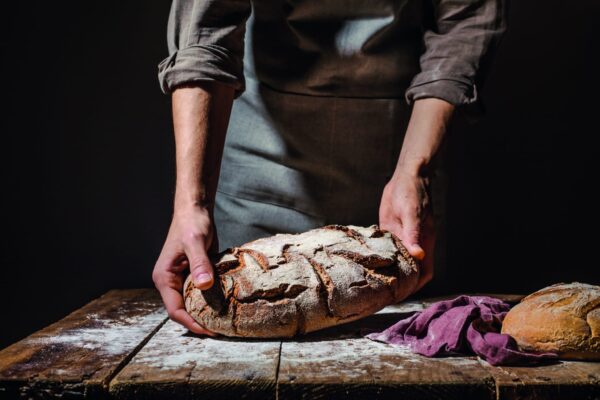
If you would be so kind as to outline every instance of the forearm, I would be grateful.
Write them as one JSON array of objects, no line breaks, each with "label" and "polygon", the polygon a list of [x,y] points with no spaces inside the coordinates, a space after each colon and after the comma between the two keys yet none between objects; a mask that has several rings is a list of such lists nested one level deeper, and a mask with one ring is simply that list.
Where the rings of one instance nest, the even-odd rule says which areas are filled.
[{"label": "forearm", "polygon": [[190,206],[201,205],[211,209],[213,204],[217,185],[225,137],[233,99],[234,90],[230,87],[215,83],[209,82],[200,86],[180,87],[174,91],[172,97],[176,152],[176,172],[175,209]]},{"label": "forearm", "polygon": [[398,160],[395,174],[404,173],[416,176],[424,172],[437,152],[445,134],[447,126],[450,120],[454,110],[454,106],[446,101],[435,98],[427,98],[415,101],[413,109],[400,154]]}]

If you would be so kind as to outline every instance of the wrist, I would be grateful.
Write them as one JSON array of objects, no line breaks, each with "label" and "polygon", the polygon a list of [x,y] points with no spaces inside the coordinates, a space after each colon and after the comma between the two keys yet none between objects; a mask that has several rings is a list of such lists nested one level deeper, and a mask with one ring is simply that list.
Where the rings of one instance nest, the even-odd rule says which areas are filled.
[{"label": "wrist", "polygon": [[211,209],[204,205],[198,204],[187,204],[185,205],[179,205],[174,207],[172,219],[181,223],[186,224],[190,222],[195,223],[194,221],[198,221],[198,218],[206,218],[206,221],[210,221],[212,218],[212,214]]},{"label": "wrist", "polygon": [[433,98],[427,98],[415,101],[409,124],[407,128],[402,147],[397,163],[395,173],[404,176],[421,177],[426,176],[430,165],[436,154],[445,134],[446,128],[453,111],[453,106],[445,101]]},{"label": "wrist", "polygon": [[396,168],[394,172],[394,176],[402,175],[403,176],[410,176],[415,178],[423,176],[425,173],[429,164],[429,160],[424,157],[416,157],[406,158],[400,157],[397,163]]},{"label": "wrist", "polygon": [[174,209],[176,212],[180,210],[203,209],[209,209],[212,205],[212,200],[207,197],[204,190],[180,190],[176,189],[174,201]]}]

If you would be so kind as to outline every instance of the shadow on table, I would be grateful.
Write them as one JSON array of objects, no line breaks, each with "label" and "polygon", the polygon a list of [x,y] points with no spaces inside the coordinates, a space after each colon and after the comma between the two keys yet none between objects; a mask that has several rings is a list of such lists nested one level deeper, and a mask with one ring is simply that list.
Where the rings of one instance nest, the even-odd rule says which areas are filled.
[{"label": "shadow on table", "polygon": [[[362,319],[335,326],[292,338],[240,338],[220,336],[213,339],[233,342],[237,341],[246,342],[266,342],[270,341],[275,342],[285,341],[306,342],[329,341],[362,337],[370,332],[381,331],[402,319],[409,317],[416,311],[404,312],[399,313],[389,312],[371,315]],[[188,331],[184,336],[189,337],[199,337]]]}]

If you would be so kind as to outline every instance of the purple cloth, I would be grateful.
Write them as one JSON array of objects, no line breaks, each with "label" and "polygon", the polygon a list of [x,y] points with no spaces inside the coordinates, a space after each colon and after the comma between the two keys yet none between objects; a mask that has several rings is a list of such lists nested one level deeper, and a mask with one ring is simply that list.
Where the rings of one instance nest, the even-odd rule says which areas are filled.
[{"label": "purple cloth", "polygon": [[408,345],[415,352],[428,357],[447,355],[475,354],[493,365],[522,365],[533,364],[558,358],[555,353],[532,353],[519,350],[515,339],[508,335],[500,333],[502,321],[510,308],[509,304],[501,300],[485,296],[470,296],[462,295],[454,299],[435,302],[424,310],[398,322],[382,332],[365,335],[370,339],[387,343]]}]

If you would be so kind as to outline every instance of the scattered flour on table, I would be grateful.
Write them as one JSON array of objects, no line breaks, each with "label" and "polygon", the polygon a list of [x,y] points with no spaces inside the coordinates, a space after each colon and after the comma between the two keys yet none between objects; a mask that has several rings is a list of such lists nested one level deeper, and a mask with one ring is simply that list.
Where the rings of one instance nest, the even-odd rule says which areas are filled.
[{"label": "scattered flour on table", "polygon": [[40,337],[31,339],[34,343],[54,345],[62,345],[91,350],[110,355],[118,355],[127,353],[137,346],[148,334],[166,318],[166,314],[162,309],[142,316],[127,317],[117,320],[103,318],[95,314],[90,314],[86,318],[92,322],[89,327],[84,326],[79,328],[68,329],[55,333],[51,336]]},{"label": "scattered flour on table", "polygon": [[387,314],[406,313],[410,313],[420,311],[422,311],[424,308],[423,304],[417,301],[407,301],[396,304],[390,305],[375,313],[376,314]]},{"label": "scattered flour on table", "polygon": [[328,376],[334,376],[340,371],[344,371],[345,378],[362,379],[368,376],[378,375],[380,371],[412,371],[424,368],[450,368],[476,365],[478,360],[461,357],[448,357],[430,358],[414,353],[408,345],[392,345],[375,341],[365,338],[357,338],[353,339],[317,341],[309,342],[283,342],[280,371],[303,369],[301,370],[306,371],[313,367],[316,380],[321,372]]},{"label": "scattered flour on table", "polygon": [[[403,357],[403,362],[414,363],[418,363],[422,362],[421,356],[416,354],[407,346],[394,346],[378,342],[365,338],[353,338],[355,339],[333,340],[310,342],[284,342],[282,348],[287,362],[294,363],[303,363],[307,360],[314,362],[328,362],[345,364],[351,362],[359,365],[365,363],[369,363],[376,359],[383,359],[394,355]],[[403,365],[393,364],[397,368],[401,368]]]},{"label": "scattered flour on table", "polygon": [[279,348],[279,341],[248,341],[189,336],[187,329],[169,320],[131,361],[130,365],[142,364],[148,367],[162,369],[177,369],[188,366],[199,365],[209,365],[214,366],[218,364],[224,368],[233,367],[243,370],[244,366],[250,366],[271,363],[276,356]]}]

